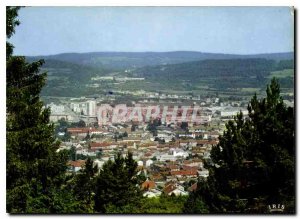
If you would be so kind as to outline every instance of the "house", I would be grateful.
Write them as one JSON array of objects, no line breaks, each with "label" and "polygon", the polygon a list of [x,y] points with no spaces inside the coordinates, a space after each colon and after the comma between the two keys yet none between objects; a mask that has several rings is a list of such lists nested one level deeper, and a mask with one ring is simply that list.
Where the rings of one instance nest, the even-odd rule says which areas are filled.
[{"label": "house", "polygon": [[88,129],[86,128],[67,128],[67,132],[71,135],[70,136],[74,138],[77,137],[83,138],[87,136],[88,134]]},{"label": "house", "polygon": [[76,152],[77,151],[84,149],[83,148],[81,144],[79,144],[75,145]]},{"label": "house", "polygon": [[76,150],[76,154],[80,154],[85,156],[89,156],[92,157],[97,155],[96,151],[94,151],[86,149],[82,149],[80,150]]},{"label": "house", "polygon": [[140,143],[141,142],[140,138],[134,137],[124,137],[123,140],[123,142],[133,142]]},{"label": "house", "polygon": [[187,196],[188,194],[189,193],[181,189],[177,188],[173,190],[167,195],[183,196]]},{"label": "house", "polygon": [[148,178],[146,181],[141,184],[141,189],[146,190],[152,189],[156,188],[156,185],[154,181],[150,181]]},{"label": "house", "polygon": [[96,158],[93,162],[94,166],[97,166],[98,170],[100,171],[102,168],[105,162],[105,161],[97,159]]},{"label": "house", "polygon": [[193,192],[197,190],[198,183],[197,182],[193,184],[187,189],[189,192]]},{"label": "house", "polygon": [[171,148],[170,151],[174,157],[181,157],[185,158],[189,156],[188,152],[186,152],[181,149],[176,148],[175,150],[175,148]]},{"label": "house", "polygon": [[138,162],[137,160],[137,165],[143,167],[144,163],[143,165],[143,161],[139,160]]},{"label": "house", "polygon": [[110,156],[108,155],[104,155],[103,157],[102,155],[102,160],[106,162],[106,161],[110,160]]},{"label": "house", "polygon": [[163,162],[168,161],[175,161],[178,159],[174,156],[169,154],[164,154],[160,156],[159,156],[158,160]]},{"label": "house", "polygon": [[198,174],[197,170],[181,170],[179,171],[171,171],[170,174],[171,176],[182,177],[197,177],[198,175]]},{"label": "house", "polygon": [[184,187],[176,183],[168,183],[163,190],[164,194],[171,195],[179,196],[180,195],[188,195],[188,192],[184,191]]},{"label": "house", "polygon": [[203,168],[199,171],[198,170],[199,177],[207,178],[209,175],[209,171],[207,169]]},{"label": "house", "polygon": [[98,150],[102,149],[103,150],[108,149],[112,149],[117,148],[118,145],[116,143],[106,142],[91,142],[89,145],[92,150]]},{"label": "house", "polygon": [[166,166],[170,171],[179,171],[180,170],[180,166],[179,165],[169,164]]},{"label": "house", "polygon": [[196,167],[203,167],[203,161],[199,159],[194,159],[192,160],[187,160],[183,161],[183,163],[185,166]]},{"label": "house", "polygon": [[160,182],[164,182],[164,179],[163,174],[162,176],[159,172],[158,174],[153,174],[151,178],[151,179],[157,183]]},{"label": "house", "polygon": [[154,156],[154,154],[150,152],[148,152],[144,154],[144,157],[147,159],[153,158]]},{"label": "house", "polygon": [[153,164],[153,160],[150,159],[146,161],[146,167],[149,167]]},{"label": "house", "polygon": [[144,193],[143,192],[143,197],[153,198],[154,197],[159,197],[160,196],[162,192],[156,189],[151,189],[149,190]]},{"label": "house", "polygon": [[84,160],[77,160],[75,161],[69,161],[67,165],[69,166],[71,171],[75,173],[82,169],[82,168],[85,164],[86,161]]},{"label": "house", "polygon": [[193,171],[193,170],[196,171],[198,170],[198,167],[196,166],[194,166],[182,165],[182,170]]},{"label": "house", "polygon": [[178,182],[178,177],[177,177],[173,175],[167,175],[166,178],[166,182]]},{"label": "house", "polygon": [[76,137],[81,137],[81,138],[85,137],[89,134],[90,136],[94,134],[96,135],[98,134],[102,134],[103,132],[103,130],[92,128],[86,127],[82,128],[78,127],[79,128],[67,128],[67,132],[70,133],[71,136]]},{"label": "house", "polygon": [[213,131],[209,133],[209,137],[212,139],[218,139],[220,134],[218,133],[220,132],[214,131]]}]

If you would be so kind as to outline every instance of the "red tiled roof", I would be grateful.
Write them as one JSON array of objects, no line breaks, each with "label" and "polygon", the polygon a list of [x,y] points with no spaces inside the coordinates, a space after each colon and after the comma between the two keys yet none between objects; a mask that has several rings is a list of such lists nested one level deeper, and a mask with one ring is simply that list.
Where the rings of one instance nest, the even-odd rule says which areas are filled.
[{"label": "red tiled roof", "polygon": [[163,179],[163,176],[160,174],[156,174],[152,176],[152,180],[156,180]]},{"label": "red tiled roof", "polygon": [[192,170],[190,171],[196,170],[199,168],[195,166],[191,166],[183,165],[182,168],[184,170]]},{"label": "red tiled roof", "polygon": [[211,140],[211,142],[210,140],[208,144],[212,145],[216,145],[220,142],[217,140]]},{"label": "red tiled roof", "polygon": [[171,164],[166,166],[168,167],[166,168],[172,169],[170,170],[175,169],[179,169],[179,166]]},{"label": "red tiled roof", "polygon": [[190,176],[197,175],[197,170],[182,170],[180,171],[172,171],[170,172],[172,176],[173,175],[183,175],[188,176],[189,175]]},{"label": "red tiled roof", "polygon": [[141,188],[144,189],[151,189],[155,188],[156,185],[154,181],[152,181],[146,180],[143,184],[142,182]]},{"label": "red tiled roof", "polygon": [[166,186],[163,190],[164,193],[168,194],[177,188],[174,184],[170,184]]},{"label": "red tiled roof", "polygon": [[112,143],[108,142],[91,142],[90,145],[91,149],[94,148],[98,148],[107,147],[113,145]]},{"label": "red tiled roof", "polygon": [[148,152],[143,155],[146,157],[148,157],[153,156],[151,155],[153,154]]},{"label": "red tiled roof", "polygon": [[86,133],[90,132],[103,131],[101,130],[96,129],[94,128],[84,127],[82,128],[79,127],[75,128],[67,128],[67,132],[72,133]]},{"label": "red tiled roof", "polygon": [[76,161],[69,161],[68,164],[69,166],[78,167],[82,167],[85,163],[87,161],[83,160],[78,160]]},{"label": "red tiled roof", "polygon": [[207,140],[197,140],[197,142],[196,140],[197,144],[208,144],[210,142]]},{"label": "red tiled roof", "polygon": [[191,160],[184,160],[183,163],[186,164],[190,164],[194,162]]},{"label": "red tiled roof", "polygon": [[78,132],[83,131],[88,131],[88,129],[86,128],[67,128],[67,131],[70,132],[77,132],[80,131]]},{"label": "red tiled roof", "polygon": [[188,192],[189,190],[191,192],[196,190],[197,188],[197,182],[195,183],[188,188]]}]

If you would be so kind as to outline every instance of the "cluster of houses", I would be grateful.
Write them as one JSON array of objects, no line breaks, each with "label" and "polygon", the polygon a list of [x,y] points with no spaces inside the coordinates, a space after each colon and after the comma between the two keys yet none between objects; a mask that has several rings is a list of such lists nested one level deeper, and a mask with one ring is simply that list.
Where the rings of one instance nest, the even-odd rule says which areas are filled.
[{"label": "cluster of houses", "polygon": [[[204,167],[204,163],[210,159],[210,152],[213,147],[218,144],[219,131],[213,130],[208,130],[209,126],[207,128],[203,127],[193,128],[184,135],[180,134],[184,132],[178,127],[169,128],[171,127],[158,126],[156,137],[145,127],[137,125],[133,131],[132,125],[114,125],[113,127],[109,126],[97,128],[91,127],[77,128],[69,128],[65,131],[70,134],[70,140],[62,143],[58,150],[73,149],[78,159],[69,160],[69,171],[75,173],[81,170],[84,166],[86,157],[91,157],[100,171],[104,164],[109,160],[114,160],[114,156],[118,153],[125,157],[130,151],[133,155],[133,159],[136,160],[138,167],[138,175],[142,174],[146,179],[140,186],[145,197],[154,197],[159,196],[163,193],[169,195],[187,195],[198,187],[197,181],[201,178],[206,179],[209,175],[209,171]],[[168,142],[166,136],[173,136]]]},{"label": "cluster of houses", "polygon": [[[184,109],[179,110],[175,122],[169,122],[161,120],[154,125],[153,117],[150,121],[146,120],[138,121],[134,120],[115,123],[100,124],[99,121],[97,126],[92,123],[85,121],[88,127],[77,127],[67,128],[64,134],[69,136],[69,140],[61,143],[59,150],[73,150],[75,155],[69,163],[69,171],[73,173],[77,173],[83,168],[87,157],[91,157],[100,171],[107,160],[114,160],[115,155],[118,153],[125,157],[130,151],[138,166],[138,174],[144,175],[145,181],[140,184],[144,197],[156,197],[162,194],[173,195],[186,195],[195,190],[199,185],[200,179],[205,180],[209,175],[209,171],[205,167],[205,163],[210,161],[210,154],[213,147],[217,145],[219,141],[219,137],[223,132],[225,128],[225,122],[241,111],[246,115],[245,107],[240,104],[232,103],[228,104],[220,103],[218,98],[211,98],[206,100],[200,111],[201,123],[189,122],[183,126],[183,122],[180,119]],[[95,114],[98,106],[97,101],[89,100],[71,104],[71,112],[77,114],[81,112],[80,118],[86,117],[96,119]],[[127,114],[134,110],[136,104],[142,107],[142,116],[147,116],[146,108],[153,105],[153,101],[149,98],[146,104],[139,101],[133,102]],[[167,99],[163,101],[159,99],[157,103],[164,106],[169,104],[174,105],[172,98],[180,97],[179,96],[166,96]],[[52,107],[57,107],[57,112],[63,110],[61,107],[52,105]],[[193,106],[192,98],[188,105]],[[164,96],[157,93],[155,96]],[[174,107],[167,108],[172,111]]]}]

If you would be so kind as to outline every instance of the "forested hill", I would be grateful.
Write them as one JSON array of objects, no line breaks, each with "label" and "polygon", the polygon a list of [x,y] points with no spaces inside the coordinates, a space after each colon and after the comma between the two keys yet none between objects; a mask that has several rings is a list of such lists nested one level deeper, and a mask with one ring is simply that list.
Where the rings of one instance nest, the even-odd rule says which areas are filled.
[{"label": "forested hill", "polygon": [[[101,93],[102,90],[109,89],[120,89],[127,90],[142,89],[148,91],[158,90],[163,91],[177,90],[178,91],[192,91],[197,93],[210,92],[233,92],[240,93],[241,89],[249,91],[251,95],[254,90],[257,91],[265,87],[273,76],[278,77],[282,88],[293,89],[294,81],[293,75],[294,73],[294,63],[293,59],[285,59],[278,61],[273,59],[253,58],[214,59],[186,62],[175,64],[164,64],[153,66],[147,66],[131,68],[125,68],[118,70],[111,69],[88,64],[83,64],[78,61],[77,63],[44,57],[46,61],[41,70],[48,72],[47,83],[42,92],[43,95],[54,96],[59,96],[63,95],[70,96],[76,95],[77,96],[90,95],[96,93]],[[122,77],[126,76],[131,77],[145,77],[145,81],[115,85],[111,82],[99,82],[91,81],[92,77],[101,76],[106,76],[111,75]],[[39,59],[38,57],[26,57],[29,62]],[[99,88],[93,88],[89,84],[100,83]],[[117,66],[119,62],[111,59],[111,65],[115,64]],[[145,58],[144,63],[148,63],[149,59]],[[124,57],[124,62],[130,60]],[[175,58],[177,54],[171,53]],[[186,53],[186,61],[189,53]],[[169,59],[173,62],[177,59]]]},{"label": "forested hill", "polygon": [[[149,66],[137,69],[132,73],[135,75],[144,77],[149,80],[156,81],[167,81],[170,83],[177,81],[185,81],[192,86],[198,84],[205,86],[214,87],[218,89],[221,88],[235,88],[260,87],[265,86],[266,82],[268,82],[271,72],[287,69],[294,69],[294,64],[293,60],[284,60],[277,62],[274,60],[256,58],[254,59],[234,59],[212,60],[205,60],[171,65]],[[292,77],[288,77],[281,80],[288,87],[293,87],[293,82]]]},{"label": "forested hill", "polygon": [[239,59],[258,58],[262,58],[271,59],[276,61],[281,60],[293,59],[294,55],[294,52],[280,53],[261,54],[249,55],[236,55],[232,54],[212,53],[206,53],[191,51],[176,51],[172,52],[102,52],[80,53],[67,53],[45,56],[32,56],[27,58],[34,59],[56,60],[70,62],[70,63],[87,65],[97,67],[112,69],[137,68],[145,66],[150,66],[170,64],[175,64],[187,62],[204,60],[209,59]]},{"label": "forested hill", "polygon": [[163,77],[167,76],[185,79],[191,78],[196,79],[199,77],[245,77],[262,76],[267,75],[270,71],[275,69],[277,63],[273,60],[261,59],[224,59],[220,60],[207,60],[199,61],[177,64],[170,65],[150,66],[138,69],[134,72],[140,76],[149,77]]}]

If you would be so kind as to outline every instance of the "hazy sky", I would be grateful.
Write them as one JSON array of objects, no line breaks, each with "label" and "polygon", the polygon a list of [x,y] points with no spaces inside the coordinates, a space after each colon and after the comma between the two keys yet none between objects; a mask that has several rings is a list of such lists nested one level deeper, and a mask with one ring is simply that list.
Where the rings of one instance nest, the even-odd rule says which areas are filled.
[{"label": "hazy sky", "polygon": [[180,50],[242,54],[285,52],[293,51],[293,29],[294,23],[291,9],[287,7],[30,7],[19,10],[19,18],[21,25],[16,28],[16,34],[9,40],[15,45],[15,55],[44,55],[68,52],[126,51],[176,51]]}]

